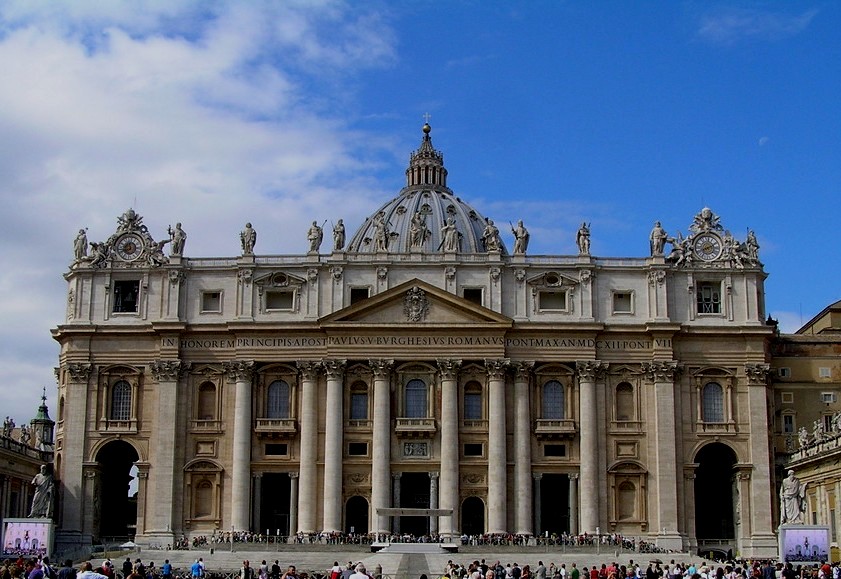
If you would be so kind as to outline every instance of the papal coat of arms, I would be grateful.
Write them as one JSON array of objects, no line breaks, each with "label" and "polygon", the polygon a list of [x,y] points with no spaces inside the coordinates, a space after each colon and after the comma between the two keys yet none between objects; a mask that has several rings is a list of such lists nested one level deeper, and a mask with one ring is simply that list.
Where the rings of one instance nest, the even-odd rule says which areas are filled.
[{"label": "papal coat of arms", "polygon": [[419,322],[424,320],[429,310],[429,303],[424,291],[417,287],[412,287],[407,293],[404,299],[404,311],[409,321],[414,322]]}]

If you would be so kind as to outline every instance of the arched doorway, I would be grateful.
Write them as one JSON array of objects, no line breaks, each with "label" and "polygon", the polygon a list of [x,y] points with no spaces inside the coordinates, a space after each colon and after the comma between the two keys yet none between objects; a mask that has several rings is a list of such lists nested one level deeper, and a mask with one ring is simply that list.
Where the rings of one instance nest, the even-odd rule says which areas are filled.
[{"label": "arched doorway", "polygon": [[137,488],[134,464],[139,458],[134,447],[125,441],[118,440],[107,443],[98,453],[96,458],[100,471],[100,483],[98,491],[100,517],[98,523],[100,539],[104,540],[112,538],[119,539],[135,536],[137,521]]},{"label": "arched doorway", "polygon": [[473,496],[465,499],[462,504],[461,511],[462,533],[469,535],[479,535],[485,533],[485,511],[484,502],[478,497]]},{"label": "arched doorway", "polygon": [[363,534],[368,533],[368,520],[369,506],[368,502],[364,497],[358,496],[354,496],[349,498],[346,504],[346,515],[345,532],[350,533]]},{"label": "arched doorway", "polygon": [[712,443],[700,448],[694,461],[698,464],[694,483],[696,536],[700,550],[709,545],[722,545],[735,540],[735,493],[733,479],[733,468],[737,461],[737,457],[731,448],[721,443]]}]

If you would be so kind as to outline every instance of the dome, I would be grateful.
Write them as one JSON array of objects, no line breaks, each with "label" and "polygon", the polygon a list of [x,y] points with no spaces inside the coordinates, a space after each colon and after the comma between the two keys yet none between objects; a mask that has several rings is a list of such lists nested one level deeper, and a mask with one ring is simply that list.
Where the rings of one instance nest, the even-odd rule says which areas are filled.
[{"label": "dome", "polygon": [[[446,185],[447,171],[443,165],[443,155],[432,146],[430,134],[431,128],[427,123],[423,128],[424,135],[420,148],[411,154],[409,166],[406,171],[406,185],[397,196],[380,207],[372,216],[368,217],[349,242],[346,251],[364,253],[442,253],[455,251],[461,253],[484,253],[493,248],[493,241],[489,246],[483,236],[489,225],[493,228],[493,223],[455,195]],[[500,253],[505,254],[507,250],[497,234],[496,238]]]}]

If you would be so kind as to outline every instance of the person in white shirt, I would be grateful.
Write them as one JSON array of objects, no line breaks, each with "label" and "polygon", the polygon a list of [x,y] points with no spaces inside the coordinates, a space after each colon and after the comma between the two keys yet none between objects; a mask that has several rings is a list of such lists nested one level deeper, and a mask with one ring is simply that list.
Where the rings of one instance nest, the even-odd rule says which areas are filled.
[{"label": "person in white shirt", "polygon": [[82,571],[77,575],[77,579],[107,579],[109,578],[105,575],[94,571],[91,562],[85,562],[82,567]]}]

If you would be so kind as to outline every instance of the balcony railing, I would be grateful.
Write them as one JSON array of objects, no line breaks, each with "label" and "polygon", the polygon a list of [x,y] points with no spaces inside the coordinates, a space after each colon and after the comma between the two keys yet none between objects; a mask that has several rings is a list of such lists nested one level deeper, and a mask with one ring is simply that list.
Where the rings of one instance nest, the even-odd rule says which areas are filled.
[{"label": "balcony railing", "polygon": [[288,418],[256,418],[256,432],[264,437],[281,438],[288,438],[294,436],[297,431],[297,420]]},{"label": "balcony railing", "polygon": [[427,438],[433,436],[436,431],[435,418],[396,418],[395,431],[400,436],[408,437]]},{"label": "balcony railing", "polygon": [[710,434],[714,435],[727,434],[735,434],[737,431],[735,423],[731,422],[698,422],[696,431],[700,434]]},{"label": "balcony railing", "polygon": [[556,438],[573,437],[577,431],[577,427],[575,421],[571,419],[535,419],[534,432],[538,438]]},{"label": "balcony railing", "polygon": [[221,420],[205,419],[200,420],[191,420],[191,430],[195,432],[216,433],[223,431],[223,424]]}]

